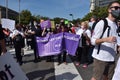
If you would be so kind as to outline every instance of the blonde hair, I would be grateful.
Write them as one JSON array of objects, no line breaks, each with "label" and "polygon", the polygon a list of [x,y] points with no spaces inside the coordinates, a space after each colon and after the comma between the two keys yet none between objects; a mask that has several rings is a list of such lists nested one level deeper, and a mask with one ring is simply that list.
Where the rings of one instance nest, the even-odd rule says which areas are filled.
[{"label": "blonde hair", "polygon": [[81,21],[81,26],[85,26],[86,30],[87,29],[89,28],[88,21],[83,21],[82,23]]}]

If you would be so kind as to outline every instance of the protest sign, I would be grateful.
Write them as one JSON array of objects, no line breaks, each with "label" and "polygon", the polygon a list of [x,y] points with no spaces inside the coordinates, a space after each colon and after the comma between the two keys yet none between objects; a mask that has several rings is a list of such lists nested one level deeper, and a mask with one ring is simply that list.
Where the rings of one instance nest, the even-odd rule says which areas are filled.
[{"label": "protest sign", "polygon": [[13,31],[13,30],[15,27],[15,21],[14,20],[6,19],[2,18],[1,21],[2,26],[3,28],[7,28],[12,31]]},{"label": "protest sign", "polygon": [[28,79],[21,69],[19,65],[19,64],[16,63],[13,57],[10,53],[7,53],[1,56],[0,57],[0,80],[28,80]]},{"label": "protest sign", "polygon": [[54,21],[51,21],[51,28],[55,28],[55,24]]},{"label": "protest sign", "polygon": [[68,24],[70,22],[67,20],[65,20],[65,24]]},{"label": "protest sign", "polygon": [[47,20],[40,23],[42,29],[46,28],[50,28],[51,27],[51,23],[50,20]]}]

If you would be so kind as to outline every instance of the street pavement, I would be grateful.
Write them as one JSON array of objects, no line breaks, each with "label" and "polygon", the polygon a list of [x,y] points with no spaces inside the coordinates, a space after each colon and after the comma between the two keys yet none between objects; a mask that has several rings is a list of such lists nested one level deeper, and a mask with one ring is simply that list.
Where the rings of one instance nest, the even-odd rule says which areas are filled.
[{"label": "street pavement", "polygon": [[[29,79],[30,80],[90,80],[90,79],[92,75],[92,66],[93,68],[92,64],[88,65],[88,67],[87,68],[83,68],[82,65],[82,63],[80,66],[76,66],[74,65],[75,63],[75,57],[68,55],[67,58],[67,64],[61,63],[63,64],[57,65],[58,64],[57,60],[57,56],[55,55],[56,56],[52,57],[52,61],[51,62],[47,62],[46,59],[46,57],[41,57],[41,60],[40,61],[35,63],[33,60],[34,60],[34,57],[33,50],[30,50],[24,49],[24,53],[23,60],[24,63],[20,66],[23,71]],[[13,48],[9,49],[8,48],[8,52],[9,52],[14,56],[15,53]]]}]

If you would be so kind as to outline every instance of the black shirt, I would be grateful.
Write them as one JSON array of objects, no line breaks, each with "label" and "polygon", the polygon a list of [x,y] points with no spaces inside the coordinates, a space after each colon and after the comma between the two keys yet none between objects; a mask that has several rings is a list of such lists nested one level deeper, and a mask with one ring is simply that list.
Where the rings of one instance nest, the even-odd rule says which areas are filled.
[{"label": "black shirt", "polygon": [[0,26],[0,40],[4,39],[4,35],[2,26]]},{"label": "black shirt", "polygon": [[35,31],[35,35],[33,36],[36,36],[41,37],[42,33],[42,32],[41,28],[37,27],[38,28],[33,27],[32,30],[33,31]]}]

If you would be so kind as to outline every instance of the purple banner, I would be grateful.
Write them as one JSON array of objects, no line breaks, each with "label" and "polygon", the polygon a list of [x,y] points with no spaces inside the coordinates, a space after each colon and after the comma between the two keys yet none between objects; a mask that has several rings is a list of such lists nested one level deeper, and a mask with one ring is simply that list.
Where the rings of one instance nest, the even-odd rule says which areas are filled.
[{"label": "purple banner", "polygon": [[80,38],[80,36],[75,34],[69,33],[59,33],[57,34],[48,35],[45,37],[36,37],[37,44],[39,56],[43,56],[54,55],[60,54],[63,50],[64,48],[68,53],[69,54],[74,56],[78,46]]},{"label": "purple banner", "polygon": [[50,28],[51,26],[51,21],[49,20],[47,20],[40,23],[42,29],[46,28]]},{"label": "purple banner", "polygon": [[80,38],[80,36],[75,34],[69,33],[64,33],[64,43],[65,45],[64,46],[68,54],[73,55],[74,56],[76,52],[79,42]]},{"label": "purple banner", "polygon": [[62,47],[61,43],[62,45],[63,33],[58,33],[60,34],[48,35],[47,36],[43,38],[44,37],[36,37],[38,50],[39,56],[44,56],[55,55],[60,54],[62,49]]}]

